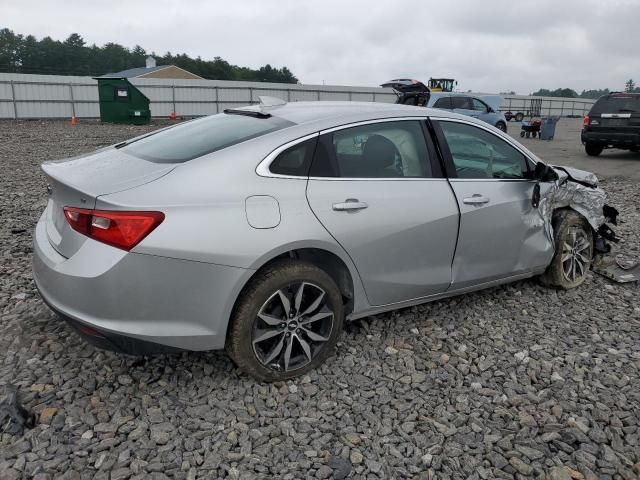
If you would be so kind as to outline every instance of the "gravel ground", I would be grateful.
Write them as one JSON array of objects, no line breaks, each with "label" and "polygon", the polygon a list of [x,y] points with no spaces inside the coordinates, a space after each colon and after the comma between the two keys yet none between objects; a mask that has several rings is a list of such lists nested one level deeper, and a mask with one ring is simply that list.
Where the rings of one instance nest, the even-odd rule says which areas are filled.
[{"label": "gravel ground", "polygon": [[[619,286],[592,274],[582,287],[566,293],[547,289],[530,280],[350,323],[335,354],[324,366],[305,377],[282,384],[260,384],[238,373],[224,353],[189,353],[140,359],[99,351],[85,344],[48,310],[35,291],[30,274],[31,232],[46,202],[45,181],[38,168],[42,161],[88,151],[155,127],[108,126],[85,121],[73,128],[66,122],[0,122],[0,384],[18,385],[21,403],[36,414],[36,426],[20,435],[0,434],[0,478],[259,478],[449,478],[630,479],[640,477],[640,305],[637,285]],[[640,187],[630,180],[610,178],[602,184],[626,221],[617,229],[625,239],[620,248],[632,257],[640,257]]]}]

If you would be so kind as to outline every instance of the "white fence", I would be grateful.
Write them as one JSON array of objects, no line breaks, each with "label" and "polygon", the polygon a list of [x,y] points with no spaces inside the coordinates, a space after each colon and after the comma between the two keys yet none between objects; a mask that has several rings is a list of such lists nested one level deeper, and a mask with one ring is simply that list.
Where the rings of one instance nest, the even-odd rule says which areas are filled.
[{"label": "white fence", "polygon": [[[288,101],[327,100],[394,102],[396,97],[392,90],[372,87],[351,87],[302,85],[250,82],[167,79],[135,79],[129,79],[151,102],[150,108],[153,117],[165,117],[174,112],[179,116],[197,116],[217,113],[223,110],[256,102],[261,95],[274,96]],[[0,118],[69,118],[74,115],[78,117],[99,117],[99,109],[97,81],[89,77],[7,74],[0,74]]]},{"label": "white fence", "polygon": [[509,111],[515,114],[521,111],[525,116],[532,115],[565,116],[582,117],[587,114],[595,102],[595,100],[589,99],[564,98],[558,97],[518,96],[505,95],[500,110],[504,112]]},{"label": "white fence", "polygon": [[[217,113],[225,109],[257,102],[258,96],[265,95],[277,97],[289,101],[322,100],[366,101],[393,103],[396,97],[392,90],[374,87],[305,85],[226,81],[166,79],[134,79],[129,80],[151,100],[151,112],[153,117],[165,117],[174,112],[179,116],[198,116]],[[46,118],[95,118],[99,117],[99,109],[97,81],[90,77],[17,74],[0,73],[0,118],[11,119]],[[564,98],[552,98],[506,95],[500,110],[516,112],[521,111],[526,114],[539,106],[541,115],[580,116],[585,115],[593,104],[593,100]]]}]

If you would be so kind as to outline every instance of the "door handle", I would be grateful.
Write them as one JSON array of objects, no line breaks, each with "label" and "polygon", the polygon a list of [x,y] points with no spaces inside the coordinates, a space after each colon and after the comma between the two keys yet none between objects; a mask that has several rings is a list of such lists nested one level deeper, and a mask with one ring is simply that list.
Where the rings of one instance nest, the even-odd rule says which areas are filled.
[{"label": "door handle", "polygon": [[364,209],[368,207],[368,204],[365,202],[361,202],[357,199],[350,198],[345,200],[345,202],[337,203],[332,205],[333,210],[338,211],[355,211]]},{"label": "door handle", "polygon": [[477,205],[485,204],[489,202],[490,198],[483,196],[479,194],[474,194],[472,197],[464,198],[463,201],[464,204]]}]

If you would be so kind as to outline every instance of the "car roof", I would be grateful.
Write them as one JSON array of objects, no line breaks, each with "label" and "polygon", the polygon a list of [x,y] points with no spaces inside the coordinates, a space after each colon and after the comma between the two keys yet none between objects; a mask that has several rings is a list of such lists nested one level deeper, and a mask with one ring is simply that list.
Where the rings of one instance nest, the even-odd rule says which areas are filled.
[{"label": "car roof", "polygon": [[[293,141],[303,139],[307,136],[338,127],[378,120],[413,117],[461,120],[466,123],[475,124],[484,129],[489,128],[488,124],[476,118],[441,109],[378,102],[322,101],[312,101],[308,102],[292,102],[269,106],[257,104],[231,109],[236,112],[240,110],[267,113],[279,118],[290,121],[292,125],[240,143],[213,153],[218,156],[229,156],[234,164],[238,162],[238,158],[245,158],[249,166],[256,157],[263,158],[277,149]],[[207,162],[208,154],[185,163],[179,168],[197,168],[198,163]],[[514,141],[509,137],[496,129],[494,134],[505,137],[506,141]],[[532,159],[540,160],[524,147],[520,146]],[[238,154],[236,153],[245,148],[247,153]]]},{"label": "car roof", "polygon": [[460,120],[486,128],[487,124],[478,119],[442,109],[388,103],[335,101],[312,101],[310,102],[291,102],[273,106],[255,105],[232,109],[236,111],[241,110],[268,113],[278,118],[292,122],[292,125],[242,143],[242,145],[264,148],[270,151],[290,141],[325,130],[357,123],[388,119],[413,117],[420,118],[447,118]]},{"label": "car roof", "polygon": [[330,126],[343,124],[347,120],[351,122],[363,121],[380,118],[389,118],[407,116],[414,116],[419,117],[432,116],[458,118],[466,118],[455,114],[436,109],[398,104],[375,102],[327,101],[313,101],[309,102],[291,102],[281,105],[270,107],[261,107],[257,105],[242,108],[239,110],[260,111],[287,120],[299,125],[323,123]]},{"label": "car roof", "polygon": [[640,100],[640,93],[634,92],[611,92],[607,94],[602,96],[597,100],[605,99],[609,100],[610,99],[626,99],[635,101]]}]

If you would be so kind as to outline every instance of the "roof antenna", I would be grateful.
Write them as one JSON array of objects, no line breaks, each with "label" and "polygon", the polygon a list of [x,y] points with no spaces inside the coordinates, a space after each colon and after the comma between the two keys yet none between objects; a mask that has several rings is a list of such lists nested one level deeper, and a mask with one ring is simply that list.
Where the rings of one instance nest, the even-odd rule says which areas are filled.
[{"label": "roof antenna", "polygon": [[279,98],[270,96],[259,96],[258,98],[260,107],[273,107],[285,105],[287,102]]}]

